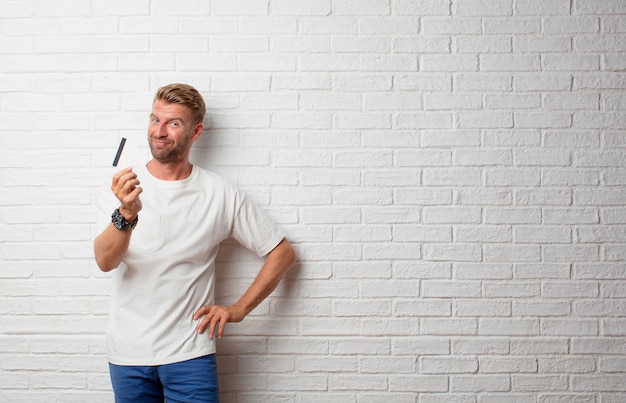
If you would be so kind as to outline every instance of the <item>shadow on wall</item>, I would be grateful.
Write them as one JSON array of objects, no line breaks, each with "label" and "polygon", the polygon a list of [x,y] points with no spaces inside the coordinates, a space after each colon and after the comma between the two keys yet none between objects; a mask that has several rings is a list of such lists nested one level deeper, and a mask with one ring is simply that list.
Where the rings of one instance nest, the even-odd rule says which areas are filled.
[{"label": "shadow on wall", "polygon": [[[272,373],[289,372],[295,370],[292,358],[272,354],[270,344],[275,343],[283,343],[280,339],[284,337],[294,337],[298,331],[296,319],[291,319],[288,310],[300,310],[290,304],[274,303],[280,299],[289,300],[297,295],[296,283],[288,279],[298,275],[301,268],[297,262],[274,292],[242,322],[229,324],[226,329],[225,336],[217,341],[217,354],[221,402],[236,402],[240,393],[248,394],[257,391],[266,391],[269,384],[268,374]],[[222,242],[216,261],[216,304],[225,305],[235,303],[253,281],[264,261],[232,239]],[[268,396],[264,394],[260,401],[264,401]]]}]

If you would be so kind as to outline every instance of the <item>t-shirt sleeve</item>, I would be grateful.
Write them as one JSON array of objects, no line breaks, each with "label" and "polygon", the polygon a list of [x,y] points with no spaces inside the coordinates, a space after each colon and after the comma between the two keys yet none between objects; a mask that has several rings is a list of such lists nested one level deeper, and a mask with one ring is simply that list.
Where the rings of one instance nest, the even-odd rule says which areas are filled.
[{"label": "t-shirt sleeve", "polygon": [[234,221],[232,229],[232,237],[248,249],[254,252],[260,257],[269,253],[284,239],[285,235],[265,213],[242,193],[238,191],[237,196],[239,203],[237,203],[238,208],[234,217]]}]

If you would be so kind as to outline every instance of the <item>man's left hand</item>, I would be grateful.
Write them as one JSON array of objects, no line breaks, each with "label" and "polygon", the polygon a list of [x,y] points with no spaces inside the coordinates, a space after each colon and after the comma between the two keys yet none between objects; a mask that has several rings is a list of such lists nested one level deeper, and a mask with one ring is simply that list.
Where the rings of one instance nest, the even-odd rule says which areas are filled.
[{"label": "man's left hand", "polygon": [[208,332],[209,338],[213,339],[216,329],[218,338],[222,338],[227,322],[239,322],[243,320],[245,315],[243,309],[240,309],[233,305],[234,306],[206,305],[208,306],[203,306],[196,311],[193,317],[194,320],[201,319],[197,327],[197,333],[203,333],[208,328]]}]

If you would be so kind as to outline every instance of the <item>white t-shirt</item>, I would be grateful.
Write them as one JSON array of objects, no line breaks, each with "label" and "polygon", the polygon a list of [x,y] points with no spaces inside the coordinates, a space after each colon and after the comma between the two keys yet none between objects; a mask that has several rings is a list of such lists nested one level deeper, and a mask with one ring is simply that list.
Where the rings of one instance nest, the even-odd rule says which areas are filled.
[{"label": "white t-shirt", "polygon": [[[128,251],[119,267],[112,271],[113,285],[109,323],[107,334],[107,357],[111,363],[121,365],[160,365],[187,360],[215,352],[215,341],[208,338],[208,330],[201,334],[196,333],[197,322],[192,319],[194,312],[203,305],[214,304],[215,260],[220,242],[231,236],[259,256],[265,256],[284,238],[284,234],[238,189],[218,176],[195,166],[187,179],[176,181],[163,181],[152,176],[144,165],[135,169],[143,189],[140,198],[144,206],[139,214],[139,222],[132,235]],[[103,213],[109,216],[119,203]]]}]

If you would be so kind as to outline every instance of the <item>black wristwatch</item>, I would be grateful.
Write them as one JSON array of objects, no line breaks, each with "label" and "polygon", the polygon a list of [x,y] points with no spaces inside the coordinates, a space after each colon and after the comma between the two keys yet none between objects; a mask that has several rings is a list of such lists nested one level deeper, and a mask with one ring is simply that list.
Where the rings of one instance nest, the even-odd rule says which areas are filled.
[{"label": "black wristwatch", "polygon": [[132,221],[128,221],[120,212],[118,207],[113,213],[111,217],[113,225],[119,230],[124,231],[134,229],[138,222],[138,216]]}]

